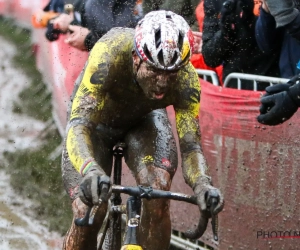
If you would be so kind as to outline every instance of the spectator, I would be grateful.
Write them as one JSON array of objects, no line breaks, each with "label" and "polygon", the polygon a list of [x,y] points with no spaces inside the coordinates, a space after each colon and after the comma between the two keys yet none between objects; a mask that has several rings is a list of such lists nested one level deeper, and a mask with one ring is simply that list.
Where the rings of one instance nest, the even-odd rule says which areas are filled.
[{"label": "spectator", "polygon": [[299,82],[300,78],[300,75],[297,75],[292,78],[285,84],[278,84],[271,86],[267,87],[265,95],[261,99],[260,114],[257,118],[257,122],[268,125],[273,126],[280,124],[290,119],[298,109],[300,106],[300,86]]},{"label": "spectator", "polygon": [[136,0],[129,0],[125,2],[124,1],[112,0],[108,2],[103,0],[93,0],[81,1],[79,0],[75,5],[75,10],[78,10],[78,14],[71,13],[70,15],[66,14],[62,14],[57,18],[52,21],[54,28],[65,32],[70,31],[67,38],[65,40],[66,43],[80,50],[90,50],[98,40],[100,38],[113,27],[135,27],[139,17],[134,15],[134,11],[136,3]]},{"label": "spectator", "polygon": [[[257,18],[253,12],[254,8],[254,4],[253,0],[204,0],[204,11],[203,42],[202,52],[207,65],[211,67],[215,67],[223,65],[223,82],[228,74],[235,72],[260,75],[275,76],[279,76],[278,59],[270,56],[270,55],[261,51],[258,47],[255,38],[255,25]],[[242,81],[242,89],[252,89],[252,82],[248,81]],[[258,90],[264,90],[268,83],[258,83]],[[231,87],[237,87],[236,81],[232,81],[226,86]]]},{"label": "spectator", "polygon": [[[262,3],[261,17],[257,25],[257,38],[262,43],[259,43],[262,49],[273,49],[280,53],[280,69],[282,77],[289,78],[294,74],[295,76],[286,84],[278,84],[267,88],[266,93],[261,99],[260,114],[257,118],[258,122],[268,125],[277,125],[282,123],[291,118],[300,106],[300,86],[299,82],[300,78],[299,72],[300,68],[300,47],[299,43],[300,37],[300,16],[299,12],[300,0],[287,0],[283,1],[273,0],[267,0]],[[270,42],[265,35],[261,33],[267,27],[272,30],[270,34],[272,38],[276,38],[277,43],[272,48]]]},{"label": "spectator", "polygon": [[[300,4],[300,0],[270,1],[263,0],[260,12],[261,13],[256,25],[256,39],[260,49],[264,52],[275,55],[280,55],[279,65],[280,71],[280,76],[283,78],[289,78],[300,73],[300,46],[299,42],[300,38],[300,16],[298,11]],[[288,14],[283,19],[284,11]],[[280,15],[278,10],[282,10]]]},{"label": "spectator", "polygon": [[195,14],[195,10],[200,1],[201,0],[143,0],[143,13],[146,14],[151,11],[154,10],[169,10],[182,16],[188,23],[193,31],[199,31],[199,27],[196,18]]},{"label": "spectator", "polygon": [[[194,53],[191,58],[191,62],[195,68],[200,69],[211,70],[216,72],[219,79],[219,81],[221,84],[222,86],[222,66],[218,66],[217,68],[213,68],[206,65],[203,58],[202,51],[202,34],[203,30],[204,10],[203,5],[204,1],[202,0],[201,0],[196,9],[196,13],[195,11],[196,16],[199,26],[199,31],[200,29],[199,36],[200,34],[199,43],[199,47],[194,50]],[[194,35],[194,39],[197,34],[195,31]]]},{"label": "spectator", "polygon": [[56,17],[61,13],[64,11],[64,1],[62,0],[50,0],[48,4],[42,9],[44,10],[39,10],[32,15],[31,22],[34,28],[43,28],[47,27],[47,24],[49,20]]}]

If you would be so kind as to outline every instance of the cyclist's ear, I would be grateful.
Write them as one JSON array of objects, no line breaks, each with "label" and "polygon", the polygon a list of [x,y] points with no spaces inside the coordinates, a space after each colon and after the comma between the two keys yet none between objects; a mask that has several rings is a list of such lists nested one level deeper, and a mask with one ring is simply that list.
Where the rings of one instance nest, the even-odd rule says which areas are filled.
[{"label": "cyclist's ear", "polygon": [[138,66],[140,63],[140,59],[135,50],[133,50],[132,53],[133,62],[135,66]]}]

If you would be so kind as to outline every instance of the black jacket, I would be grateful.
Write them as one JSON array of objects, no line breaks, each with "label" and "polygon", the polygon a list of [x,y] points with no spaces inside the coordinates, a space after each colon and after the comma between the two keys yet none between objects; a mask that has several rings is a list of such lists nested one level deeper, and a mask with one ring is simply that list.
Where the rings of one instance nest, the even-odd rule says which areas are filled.
[{"label": "black jacket", "polygon": [[[276,77],[279,76],[278,62],[278,58],[270,58],[270,55],[261,51],[258,47],[255,37],[255,23],[257,19],[253,14],[249,18],[248,22],[251,25],[245,25],[240,21],[236,23],[234,36],[230,38],[226,38],[223,32],[220,28],[220,19],[222,6],[225,0],[204,0],[204,11],[205,13],[203,31],[203,44],[202,51],[204,59],[207,65],[211,67],[216,67],[223,64],[223,81],[227,75],[234,72],[270,76]],[[252,86],[248,86],[247,85],[242,87],[245,89],[252,89]],[[266,85],[261,85],[258,89],[264,89]],[[243,2],[244,0],[236,0]],[[235,87],[234,82],[232,86]]]},{"label": "black jacket", "polygon": [[154,10],[166,10],[171,11],[182,16],[187,22],[191,27],[191,29],[195,31],[199,31],[199,26],[196,18],[195,11],[200,1],[201,0],[143,0],[143,11],[144,15]]},{"label": "black jacket", "polygon": [[85,45],[88,50],[91,50],[95,43],[106,33],[113,27],[127,27],[131,28],[135,27],[139,19],[134,13],[135,3],[136,5],[136,0],[77,0],[74,5],[77,12],[80,13],[80,23],[77,18],[73,24],[78,25],[78,24],[89,29],[91,32],[87,36],[85,40]]},{"label": "black jacket", "polygon": [[280,55],[280,59],[279,64],[281,77],[285,78],[289,78],[300,73],[300,13],[290,24],[285,27],[276,28],[276,23],[274,17],[270,14],[261,9],[261,14],[256,24],[256,38],[259,46],[261,50],[266,52],[275,54]]}]

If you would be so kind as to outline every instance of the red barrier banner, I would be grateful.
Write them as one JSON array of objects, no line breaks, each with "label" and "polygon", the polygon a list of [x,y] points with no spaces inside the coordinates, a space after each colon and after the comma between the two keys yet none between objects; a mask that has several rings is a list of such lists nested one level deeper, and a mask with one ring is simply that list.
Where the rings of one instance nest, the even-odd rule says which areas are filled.
[{"label": "red barrier banner", "polygon": [[9,14],[10,4],[8,0],[0,0],[0,15],[4,15],[4,16],[8,14]]},{"label": "red barrier banner", "polygon": [[37,65],[45,80],[52,92],[53,99],[53,113],[55,120],[62,135],[63,135],[67,120],[67,106],[71,96],[75,81],[83,68],[88,56],[88,52],[83,52],[71,47],[64,42],[65,35],[60,35],[60,38],[54,42],[47,41],[45,37],[45,29],[34,30],[34,38],[37,42]]},{"label": "red barrier banner", "polygon": [[21,25],[26,27],[31,28],[31,19],[32,13],[36,12],[35,11],[43,9],[44,5],[44,4],[48,2],[44,0],[14,0],[9,4],[11,5],[10,10],[11,8],[9,15],[15,19],[17,23]]},{"label": "red barrier banner", "polygon": [[224,211],[219,215],[220,240],[219,249],[297,249],[299,244],[300,230],[298,226],[298,213],[300,198],[297,194],[299,187],[300,172],[298,166],[300,159],[300,143],[298,130],[300,119],[300,114],[295,114],[293,118],[281,125],[273,127],[261,125],[256,120],[258,112],[260,92],[247,91],[218,87],[206,82],[201,82],[202,90],[201,98],[200,121],[204,154],[208,162],[215,186],[220,188],[223,193],[226,202]]}]

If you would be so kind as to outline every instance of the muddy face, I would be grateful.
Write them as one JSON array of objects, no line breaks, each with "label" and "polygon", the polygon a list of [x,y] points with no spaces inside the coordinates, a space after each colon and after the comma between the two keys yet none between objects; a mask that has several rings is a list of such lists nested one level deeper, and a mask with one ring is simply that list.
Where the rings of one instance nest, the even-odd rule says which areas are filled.
[{"label": "muddy face", "polygon": [[144,62],[142,62],[137,72],[136,79],[139,85],[142,89],[147,98],[154,100],[160,100],[164,98],[165,96],[170,90],[172,86],[175,82],[178,72],[179,71],[167,71],[156,69]]}]

